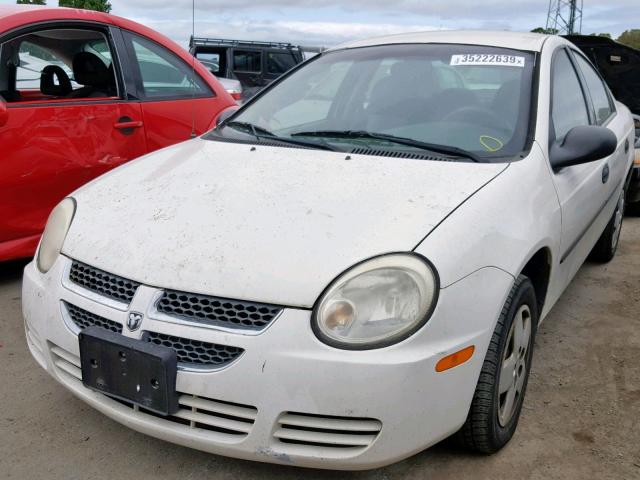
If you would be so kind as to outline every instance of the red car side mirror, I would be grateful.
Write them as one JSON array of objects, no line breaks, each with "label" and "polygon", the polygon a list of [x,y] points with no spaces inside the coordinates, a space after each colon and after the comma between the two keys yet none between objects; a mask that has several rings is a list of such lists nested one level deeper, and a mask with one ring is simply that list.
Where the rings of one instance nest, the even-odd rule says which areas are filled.
[{"label": "red car side mirror", "polygon": [[0,127],[4,126],[6,124],[9,115],[6,102],[2,99],[0,97]]}]

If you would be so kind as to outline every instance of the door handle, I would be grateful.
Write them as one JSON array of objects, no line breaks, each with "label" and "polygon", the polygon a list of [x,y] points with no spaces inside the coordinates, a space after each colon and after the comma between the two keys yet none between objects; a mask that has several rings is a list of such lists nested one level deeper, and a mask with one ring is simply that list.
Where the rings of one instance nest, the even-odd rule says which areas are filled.
[{"label": "door handle", "polygon": [[114,128],[119,129],[128,129],[139,128],[143,126],[143,122],[141,121],[129,121],[127,122],[119,122],[115,124],[114,123]]},{"label": "door handle", "polygon": [[141,121],[126,121],[122,122],[118,122],[114,124],[114,128],[119,129],[130,129],[139,128],[143,126],[143,122]]},{"label": "door handle", "polygon": [[629,141],[627,138],[625,141],[624,149],[625,153],[628,153],[629,151],[630,143],[629,145]]},{"label": "door handle", "polygon": [[114,124],[114,128],[121,131],[121,133],[125,135],[129,135],[133,133],[136,128],[140,128],[144,125],[142,121],[135,121],[129,117],[124,116],[119,118],[117,122]]},{"label": "door handle", "polygon": [[605,184],[606,184],[609,178],[610,174],[610,168],[608,164],[606,164],[603,169],[602,174],[602,183]]}]

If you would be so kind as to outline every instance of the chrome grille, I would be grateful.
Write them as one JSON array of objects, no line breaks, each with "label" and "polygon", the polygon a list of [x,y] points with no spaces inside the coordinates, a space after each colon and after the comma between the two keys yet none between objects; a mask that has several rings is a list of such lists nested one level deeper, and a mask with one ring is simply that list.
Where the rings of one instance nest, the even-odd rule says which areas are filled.
[{"label": "chrome grille", "polygon": [[282,311],[282,307],[274,305],[250,302],[183,292],[171,290],[167,290],[163,294],[157,304],[157,310],[168,315],[196,322],[229,328],[251,330],[260,330],[266,327]]},{"label": "chrome grille", "polygon": [[72,321],[81,329],[82,329],[92,326],[98,326],[116,333],[122,333],[123,326],[119,323],[94,314],[64,301],[63,303]]},{"label": "chrome grille", "polygon": [[244,351],[243,349],[231,346],[226,346],[173,336],[160,333],[147,331],[142,337],[153,343],[171,348],[176,351],[178,362],[186,366],[191,365],[201,367],[218,367],[226,365],[232,362],[240,356]]},{"label": "chrome grille", "polygon": [[98,294],[112,299],[118,301],[129,304],[132,300],[140,284],[135,282],[74,260],[70,270],[69,279],[74,283]]}]

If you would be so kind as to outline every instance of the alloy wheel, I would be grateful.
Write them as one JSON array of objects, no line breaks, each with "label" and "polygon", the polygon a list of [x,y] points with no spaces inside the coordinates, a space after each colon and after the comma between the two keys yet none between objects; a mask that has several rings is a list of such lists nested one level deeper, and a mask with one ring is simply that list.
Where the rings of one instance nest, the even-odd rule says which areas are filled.
[{"label": "alloy wheel", "polygon": [[625,207],[625,197],[624,192],[620,197],[616,211],[614,215],[614,229],[612,237],[612,250],[615,250],[619,241],[623,219]]},{"label": "alloy wheel", "polygon": [[502,428],[507,425],[516,411],[519,400],[523,393],[523,389],[527,375],[528,364],[527,364],[529,345],[532,331],[531,318],[531,311],[527,305],[522,305],[518,310],[512,323],[503,355],[499,380],[499,393],[498,420]]}]

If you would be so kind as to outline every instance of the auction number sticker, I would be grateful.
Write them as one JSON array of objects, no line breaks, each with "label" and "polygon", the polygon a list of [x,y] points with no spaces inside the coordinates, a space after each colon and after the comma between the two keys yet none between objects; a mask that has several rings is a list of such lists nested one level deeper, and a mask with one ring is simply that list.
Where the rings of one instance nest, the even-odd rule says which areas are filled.
[{"label": "auction number sticker", "polygon": [[476,65],[499,66],[508,66],[525,68],[525,57],[521,56],[498,54],[460,54],[458,55],[452,55],[450,65],[454,66],[461,65]]}]

